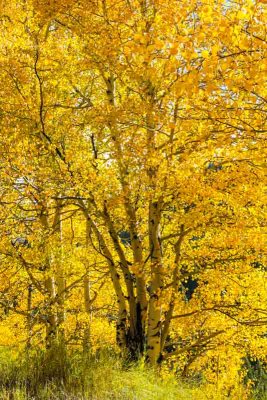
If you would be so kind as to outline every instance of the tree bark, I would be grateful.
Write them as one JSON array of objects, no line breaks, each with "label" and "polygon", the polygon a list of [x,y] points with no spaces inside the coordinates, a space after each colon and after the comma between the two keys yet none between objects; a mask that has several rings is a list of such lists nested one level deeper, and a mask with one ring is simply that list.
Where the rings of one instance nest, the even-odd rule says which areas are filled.
[{"label": "tree bark", "polygon": [[161,347],[161,295],[163,284],[163,276],[162,259],[160,239],[160,229],[161,207],[161,200],[150,202],[149,211],[149,234],[151,258],[151,277],[152,277],[150,289],[148,322],[147,343],[147,357],[149,362],[152,366],[156,365],[160,357]]},{"label": "tree bark", "polygon": [[113,285],[114,290],[117,298],[118,308],[119,309],[117,322],[116,329],[117,334],[116,336],[117,340],[117,344],[122,348],[126,349],[127,339],[127,310],[125,298],[122,287],[120,281],[120,277],[118,273],[111,253],[107,245],[103,236],[97,227],[91,216],[89,212],[81,200],[79,203],[84,214],[98,241],[101,250],[103,255],[107,261]]},{"label": "tree bark", "polygon": [[87,353],[90,351],[91,345],[91,330],[92,314],[91,299],[90,282],[89,271],[84,277],[83,283],[84,289],[84,302],[85,310],[88,316],[88,320],[85,327],[84,332],[84,344],[83,342],[84,348],[84,352]]},{"label": "tree bark", "polygon": [[49,276],[45,281],[45,287],[49,297],[48,301],[47,312],[47,321],[46,340],[46,344],[47,348],[51,348],[54,344],[57,339],[57,315],[54,308],[55,308],[56,293],[55,280],[53,276]]}]

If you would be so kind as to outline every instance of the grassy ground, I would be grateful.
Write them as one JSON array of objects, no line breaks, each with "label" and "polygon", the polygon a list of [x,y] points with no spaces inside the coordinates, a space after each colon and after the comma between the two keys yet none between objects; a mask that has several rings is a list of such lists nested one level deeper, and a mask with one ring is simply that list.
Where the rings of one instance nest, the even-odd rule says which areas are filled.
[{"label": "grassy ground", "polygon": [[[69,357],[62,355],[55,358],[55,354],[43,353],[33,354],[29,357],[12,358],[9,353],[1,352],[0,357],[0,400],[7,400],[93,400],[208,400],[223,400],[231,397],[212,391],[206,391],[205,386],[199,387],[193,387],[177,381],[174,377],[161,378],[154,372],[146,368],[142,364],[132,365],[121,361],[115,354],[106,351],[92,357],[85,358],[78,352]],[[243,400],[242,393],[239,398],[233,400]]]}]

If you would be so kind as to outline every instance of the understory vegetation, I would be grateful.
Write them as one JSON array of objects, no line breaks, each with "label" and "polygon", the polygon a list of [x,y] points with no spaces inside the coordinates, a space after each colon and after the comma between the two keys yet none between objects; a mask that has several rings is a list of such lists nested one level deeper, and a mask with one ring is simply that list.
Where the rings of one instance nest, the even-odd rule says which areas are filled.
[{"label": "understory vegetation", "polygon": [[140,363],[135,365],[123,361],[114,353],[105,351],[97,355],[86,357],[78,352],[74,352],[71,356],[67,357],[62,354],[55,360],[50,352],[35,354],[34,358],[19,358],[15,361],[8,359],[2,360],[1,367],[2,371],[0,376],[1,398],[19,400],[31,398],[42,399],[91,399],[98,400],[111,399],[132,400],[139,399],[149,400],[178,399],[189,399],[192,392],[186,385],[180,386],[172,377],[164,380]]},{"label": "understory vegetation", "polygon": [[24,400],[28,399],[49,400],[176,400],[219,400],[230,399],[243,400],[247,398],[253,400],[266,400],[267,374],[259,365],[254,371],[251,366],[247,370],[247,378],[253,384],[253,388],[250,392],[241,384],[233,396],[227,391],[219,386],[210,385],[200,375],[190,379],[182,379],[176,376],[175,372],[163,368],[159,370],[151,369],[141,360],[135,364],[126,359],[122,359],[120,355],[110,348],[103,349],[95,353],[86,355],[78,350],[73,350],[68,355],[61,347],[48,351],[31,351],[27,353],[18,354],[8,350],[1,350],[0,373],[0,400]]}]

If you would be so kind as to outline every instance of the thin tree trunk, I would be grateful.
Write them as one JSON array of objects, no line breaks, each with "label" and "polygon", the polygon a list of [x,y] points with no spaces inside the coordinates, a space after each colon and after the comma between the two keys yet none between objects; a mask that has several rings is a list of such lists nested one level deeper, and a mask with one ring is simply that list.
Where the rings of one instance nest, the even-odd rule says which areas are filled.
[{"label": "thin tree trunk", "polygon": [[179,285],[179,266],[181,251],[181,247],[184,236],[184,226],[182,225],[180,229],[180,235],[176,243],[175,244],[175,252],[176,256],[175,257],[173,277],[172,284],[172,292],[168,310],[165,319],[163,326],[161,341],[161,352],[163,352],[167,336],[168,336],[171,322],[177,297],[178,293]]},{"label": "thin tree trunk", "polygon": [[127,290],[127,295],[129,307],[129,312],[130,316],[129,319],[130,325],[129,330],[130,335],[133,340],[136,336],[137,332],[136,331],[136,302],[134,292],[133,283],[127,260],[123,250],[120,244],[117,232],[111,219],[107,209],[106,202],[104,208],[103,217],[106,223],[112,240],[116,251],[119,257],[120,261],[120,266],[123,273],[125,283]]},{"label": "thin tree trunk", "polygon": [[65,299],[66,281],[63,260],[63,236],[61,214],[62,200],[56,200],[56,209],[54,217],[53,225],[53,229],[55,237],[55,243],[56,247],[55,256],[53,262],[56,268],[56,272],[55,276],[57,289],[57,319],[59,338],[61,345],[64,345],[65,339],[64,327],[62,326],[65,320]]},{"label": "thin tree trunk", "polygon": [[[85,312],[87,313],[88,319],[85,324],[83,343],[83,348],[86,355],[90,350],[91,346],[91,326],[93,313],[91,303],[91,289],[89,269],[84,277],[83,283],[84,293],[84,302]],[[90,233],[90,223],[88,219],[86,219],[86,245],[87,251],[89,251],[89,247],[90,239],[89,241]]]},{"label": "thin tree trunk", "polygon": [[49,276],[45,281],[45,287],[49,297],[47,309],[47,323],[46,342],[47,348],[51,348],[57,339],[57,315],[54,309],[55,307],[56,293],[55,280],[53,276]]},{"label": "thin tree trunk", "polygon": [[[46,262],[47,265],[46,272],[47,275],[44,281],[44,285],[47,295],[47,307],[46,314],[47,312],[46,322],[46,344],[47,348],[52,347],[55,342],[57,338],[57,315],[55,309],[56,291],[55,280],[53,272],[51,268],[52,263],[50,254],[49,256],[48,254]],[[49,231],[49,226],[48,215],[47,211],[46,206],[43,205],[40,215],[40,220],[45,230]]]},{"label": "thin tree trunk", "polygon": [[32,299],[33,285],[31,284],[29,284],[28,289],[27,308],[28,315],[27,318],[28,338],[27,336],[27,347],[28,351],[31,347],[32,335],[32,325],[33,321],[32,316]]},{"label": "thin tree trunk", "polygon": [[89,272],[85,275],[83,283],[84,289],[84,302],[85,310],[87,314],[89,319],[86,323],[86,325],[84,331],[84,352],[87,353],[90,351],[91,345],[91,332],[92,312],[92,308],[91,303],[92,303],[91,299],[90,282]]},{"label": "thin tree trunk", "polygon": [[116,294],[119,312],[118,313],[118,317],[116,329],[117,331],[117,344],[122,348],[126,349],[127,341],[127,310],[125,298],[122,287],[120,281],[120,277],[118,273],[111,253],[109,249],[106,244],[105,240],[103,236],[92,219],[87,209],[82,201],[80,201],[80,205],[85,216],[96,237],[103,255],[107,261],[114,289]]},{"label": "thin tree trunk", "polygon": [[151,257],[151,277],[152,277],[150,290],[148,322],[147,343],[147,355],[149,363],[153,366],[157,364],[160,356],[161,346],[161,301],[163,282],[163,277],[162,260],[160,238],[160,229],[161,207],[161,200],[154,202],[150,201],[149,214],[149,233]]}]

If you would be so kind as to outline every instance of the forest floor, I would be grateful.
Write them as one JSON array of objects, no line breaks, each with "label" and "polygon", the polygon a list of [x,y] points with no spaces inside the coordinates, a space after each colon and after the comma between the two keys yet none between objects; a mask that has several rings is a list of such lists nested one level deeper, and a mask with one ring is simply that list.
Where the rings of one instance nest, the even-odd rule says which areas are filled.
[{"label": "forest floor", "polygon": [[[134,400],[222,400],[227,399],[244,400],[244,395],[241,389],[240,395],[231,396],[222,393],[213,386],[208,386],[203,383],[200,385],[193,382],[180,382],[172,375],[160,376],[140,363],[135,365],[123,362],[115,355],[104,352],[99,355],[85,359],[79,352],[75,353],[70,357],[57,357],[56,362],[54,357],[45,353],[40,353],[27,357],[23,355],[16,356],[2,351],[0,355],[0,400]],[[249,398],[252,399],[267,400],[263,395]]]}]

